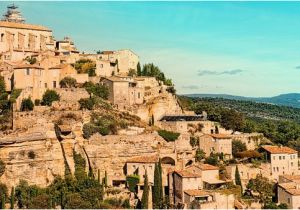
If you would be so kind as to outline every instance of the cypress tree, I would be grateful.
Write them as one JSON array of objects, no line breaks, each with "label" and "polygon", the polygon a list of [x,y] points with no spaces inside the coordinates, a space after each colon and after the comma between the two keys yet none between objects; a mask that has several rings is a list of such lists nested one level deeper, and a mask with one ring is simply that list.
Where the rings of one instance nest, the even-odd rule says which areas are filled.
[{"label": "cypress tree", "polygon": [[243,190],[242,188],[242,185],[240,176],[237,164],[236,166],[235,177],[235,182],[237,186],[238,184],[241,188],[241,194]]},{"label": "cypress tree", "polygon": [[142,72],[141,67],[139,62],[138,61],[137,68],[137,76],[142,76]]},{"label": "cypress tree", "polygon": [[4,192],[1,196],[1,209],[5,209],[5,195]]},{"label": "cypress tree", "polygon": [[162,179],[162,171],[161,162],[159,159],[159,162],[155,164],[154,177],[154,184],[152,194],[153,204],[153,208],[159,209],[162,208],[163,200],[163,196]]},{"label": "cypress tree", "polygon": [[149,188],[148,179],[147,171],[146,170],[144,181],[144,188],[141,201],[141,209],[148,209],[149,192]]},{"label": "cypress tree", "polygon": [[12,187],[10,201],[10,209],[14,209],[14,208],[15,200],[14,202],[15,192],[14,187]]},{"label": "cypress tree", "polygon": [[108,183],[107,170],[106,172],[105,170],[105,177],[103,179],[103,184],[106,189],[108,185]]},{"label": "cypress tree", "polygon": [[99,183],[100,183],[100,169],[98,169],[98,174],[97,178]]}]

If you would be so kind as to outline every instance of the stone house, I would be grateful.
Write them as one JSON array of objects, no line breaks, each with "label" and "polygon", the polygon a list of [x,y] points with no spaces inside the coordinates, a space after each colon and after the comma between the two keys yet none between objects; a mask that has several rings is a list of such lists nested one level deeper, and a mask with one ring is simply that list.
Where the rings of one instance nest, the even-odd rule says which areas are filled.
[{"label": "stone house", "polygon": [[298,161],[298,152],[288,147],[282,146],[274,146],[266,145],[261,147],[262,151],[266,151],[266,158],[269,163],[270,163],[270,167],[269,169],[271,173],[272,178],[278,181],[279,175],[295,175],[299,174]]},{"label": "stone house", "polygon": [[199,148],[203,150],[205,152],[206,156],[208,156],[212,153],[216,153],[223,154],[225,159],[230,159],[232,156],[232,137],[231,135],[221,134],[205,134],[199,137]]},{"label": "stone house", "polygon": [[282,175],[284,176],[279,176],[279,181],[277,191],[278,203],[285,203],[287,204],[289,209],[300,209],[300,175]]},{"label": "stone house", "polygon": [[56,43],[55,49],[56,47],[56,53],[57,51],[58,55],[62,55],[67,56],[74,54],[79,54],[79,52],[76,48],[73,41],[72,41],[70,37],[64,37],[64,39],[59,41],[56,41],[55,45]]},{"label": "stone house", "polygon": [[232,140],[238,140],[242,142],[243,143],[245,143],[247,150],[254,150],[259,147],[260,144],[262,139],[264,138],[263,134],[259,133],[234,133],[236,134],[232,135]]},{"label": "stone house", "polygon": [[137,84],[134,80],[133,78],[127,77],[112,76],[112,77],[103,78],[102,77],[100,82],[104,85],[108,87],[109,95],[108,100],[115,105],[116,105],[118,109],[126,109],[126,107],[137,104],[142,104],[144,101],[144,92],[142,87],[137,86]]},{"label": "stone house", "polygon": [[117,67],[116,75],[118,74],[126,76],[131,69],[136,71],[137,69],[137,65],[139,61],[139,57],[133,51],[126,49],[122,50],[112,51],[104,51],[99,54],[99,59],[102,60],[106,60],[111,62],[109,63],[115,64]]}]

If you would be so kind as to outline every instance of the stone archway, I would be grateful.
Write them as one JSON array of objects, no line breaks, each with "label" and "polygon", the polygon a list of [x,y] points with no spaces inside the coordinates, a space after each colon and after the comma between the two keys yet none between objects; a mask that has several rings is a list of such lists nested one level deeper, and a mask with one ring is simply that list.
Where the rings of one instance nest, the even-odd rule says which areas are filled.
[{"label": "stone archway", "polygon": [[164,157],[161,159],[161,163],[163,164],[166,164],[175,166],[175,160],[173,158],[166,156],[168,157]]}]

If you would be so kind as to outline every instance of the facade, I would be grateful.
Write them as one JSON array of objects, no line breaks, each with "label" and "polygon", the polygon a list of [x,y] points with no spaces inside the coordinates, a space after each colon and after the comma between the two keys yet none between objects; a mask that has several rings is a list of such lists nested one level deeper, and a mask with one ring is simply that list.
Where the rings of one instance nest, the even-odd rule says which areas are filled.
[{"label": "facade", "polygon": [[299,173],[298,164],[298,152],[288,147],[282,146],[276,146],[264,145],[266,146],[262,146],[262,148],[267,154],[267,160],[270,164],[270,168],[272,177],[276,180],[278,180],[280,174],[281,175],[296,175]]},{"label": "facade", "polygon": [[287,204],[289,209],[300,209],[300,175],[284,175],[279,177],[279,181],[277,193],[278,199],[278,203],[285,203]]},{"label": "facade", "polygon": [[206,156],[208,156],[212,153],[223,153],[225,159],[230,159],[232,156],[232,137],[231,135],[221,134],[205,134],[199,137],[199,148],[203,150],[205,152]]}]

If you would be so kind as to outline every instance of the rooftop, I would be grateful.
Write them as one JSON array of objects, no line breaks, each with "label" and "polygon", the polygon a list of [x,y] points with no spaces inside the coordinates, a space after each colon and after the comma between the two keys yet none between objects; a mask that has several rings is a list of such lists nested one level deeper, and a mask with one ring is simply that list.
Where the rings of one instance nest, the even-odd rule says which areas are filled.
[{"label": "rooftop", "polygon": [[293,154],[297,153],[297,151],[291,148],[284,146],[277,146],[266,145],[262,146],[263,149],[272,154]]},{"label": "rooftop", "polygon": [[22,69],[29,68],[34,69],[32,68],[37,69],[43,69],[41,66],[37,65],[23,64],[22,65],[18,65],[13,68],[16,69]]},{"label": "rooftop", "polygon": [[194,178],[201,177],[201,174],[199,173],[195,173],[192,171],[188,169],[183,170],[175,171],[175,173],[176,173],[180,176],[184,178]]},{"label": "rooftop", "polygon": [[51,30],[46,27],[38,25],[29,24],[13,22],[4,21],[0,21],[0,27],[13,28],[25,29],[30,30],[32,30],[47,31],[51,32]]},{"label": "rooftop", "polygon": [[279,188],[280,187],[286,191],[288,193],[292,195],[299,196],[300,194],[300,185],[296,183],[292,182],[288,182],[290,183],[283,183],[279,184]]},{"label": "rooftop", "polygon": [[152,155],[150,156],[139,156],[131,158],[127,160],[127,163],[157,163],[158,161],[158,156],[156,155]]},{"label": "rooftop", "polygon": [[195,166],[199,168],[202,170],[218,170],[220,169],[216,166],[215,166],[208,164],[200,164]]},{"label": "rooftop", "polygon": [[206,197],[211,195],[212,194],[208,192],[203,190],[191,189],[193,190],[185,190],[184,192],[189,195],[192,196],[201,196]]},{"label": "rooftop", "polygon": [[116,76],[112,76],[110,77],[104,77],[104,79],[114,82],[128,82],[126,83],[130,82],[128,81]]}]

